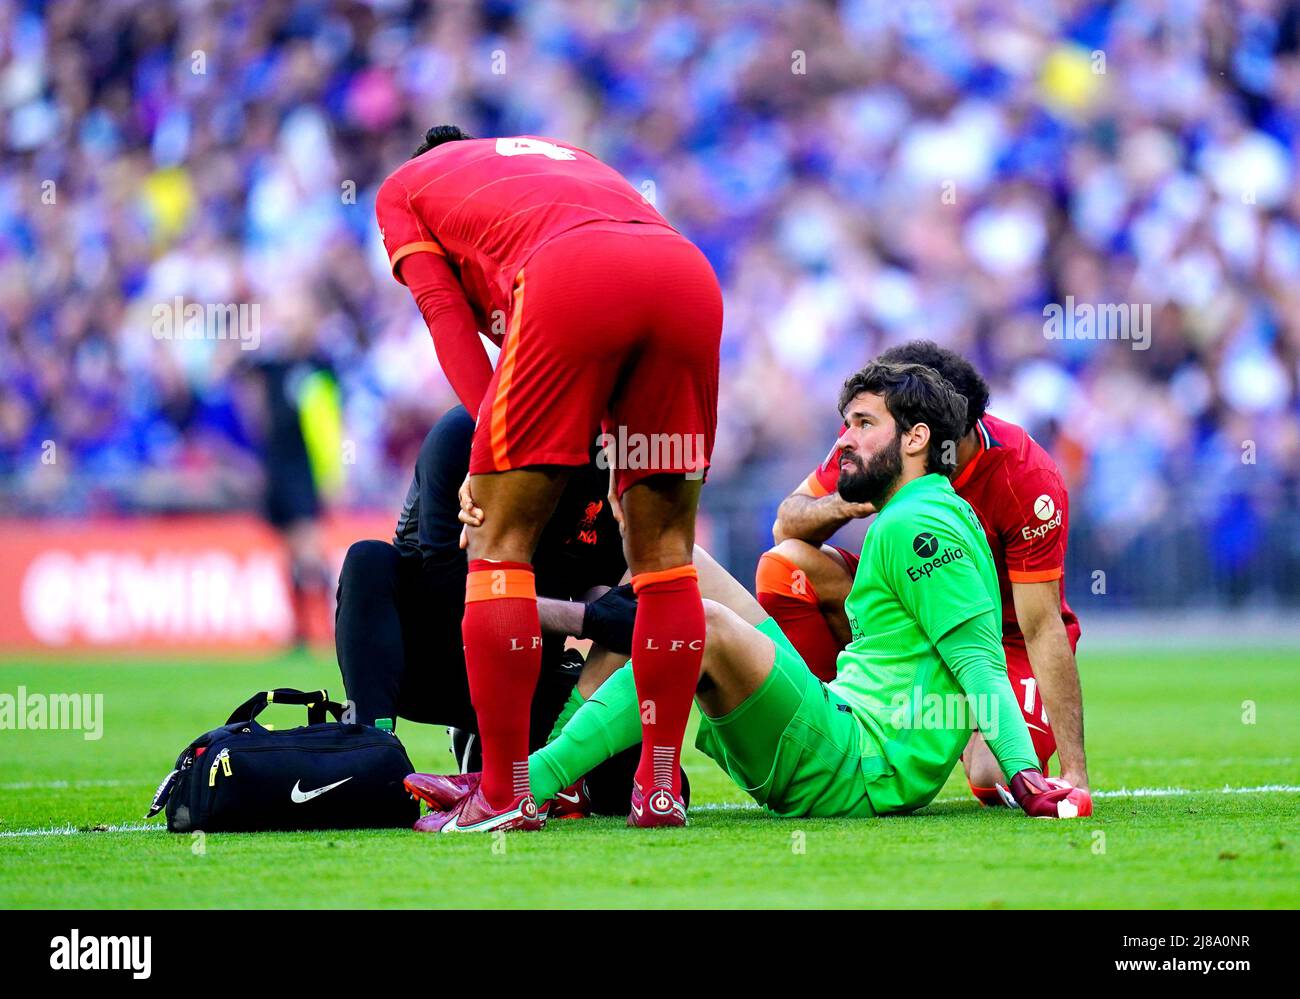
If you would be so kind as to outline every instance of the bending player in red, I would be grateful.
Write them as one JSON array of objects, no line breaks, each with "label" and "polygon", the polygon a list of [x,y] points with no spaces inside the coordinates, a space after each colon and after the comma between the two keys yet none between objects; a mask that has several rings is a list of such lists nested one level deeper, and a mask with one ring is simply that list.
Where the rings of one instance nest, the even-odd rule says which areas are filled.
[{"label": "bending player in red", "polygon": [[[929,341],[912,341],[885,351],[878,360],[891,363],[915,363],[934,368],[967,398],[969,427],[956,446],[957,469],[952,486],[974,508],[985,530],[999,576],[1003,611],[1003,646],[1010,679],[1044,773],[1055,750],[1065,782],[1088,788],[1079,679],[1074,653],[1080,633],[1079,622],[1064,598],[1063,572],[1068,530],[1068,495],[1056,465],[1047,453],[1020,427],[985,413],[989,389],[968,360]],[[843,606],[857,568],[857,555],[823,543],[849,520],[875,513],[869,505],[848,503],[837,494],[840,457],[838,442],[823,463],[781,504],[773,531],[777,545],[760,559],[756,582],[759,602],[775,618],[814,672],[825,681],[835,677],[836,657],[848,640],[849,629]],[[961,759],[974,795],[986,804],[1001,804],[996,787],[1003,777],[983,738],[976,732]]]},{"label": "bending player in red", "polygon": [[[483,775],[474,793],[420,828],[451,832],[541,828],[544,821],[528,787],[529,706],[539,671],[541,636],[530,559],[572,467],[584,465],[602,420],[631,447],[614,472],[625,518],[625,552],[639,601],[634,630],[635,681],[643,719],[643,747],[628,820],[631,825],[684,825],[678,760],[702,656],[705,622],[692,554],[698,493],[714,440],[722,305],[719,283],[701,252],[669,225],[621,175],[578,148],[539,136],[476,140],[450,125],[431,129],[414,157],[389,176],[378,191],[376,213],[395,278],[409,287],[430,329],[439,361],[458,394],[477,420],[463,505],[482,513],[480,525],[468,530],[469,571],[462,629],[470,689],[482,743]],[[479,331],[502,347],[494,373]]]}]

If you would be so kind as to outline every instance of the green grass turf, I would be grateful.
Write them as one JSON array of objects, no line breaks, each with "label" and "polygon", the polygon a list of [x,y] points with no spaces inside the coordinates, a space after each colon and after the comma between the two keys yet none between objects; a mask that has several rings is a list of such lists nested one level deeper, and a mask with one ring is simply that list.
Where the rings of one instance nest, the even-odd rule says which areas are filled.
[{"label": "green grass turf", "polygon": [[[181,748],[255,690],[266,686],[341,687],[332,661],[303,655],[253,663],[0,661],[0,691],[103,693],[106,726],[101,741],[86,741],[79,732],[0,730],[0,907],[620,906],[1293,907],[1300,903],[1300,793],[1222,794],[1222,786],[1300,785],[1300,701],[1295,652],[1200,650],[1192,652],[1086,652],[1082,657],[1093,789],[1199,788],[1195,795],[1099,798],[1093,818],[1059,823],[1029,821],[1017,813],[977,807],[956,775],[933,806],[912,817],[870,820],[780,820],[752,806],[710,761],[691,751],[687,763],[696,793],[689,829],[633,832],[616,819],[553,823],[543,834],[505,836],[495,853],[492,837],[426,837],[402,830],[289,834],[210,834],[203,842],[159,831],[96,831],[97,827],[139,824],[153,791]],[[450,761],[441,730],[404,723],[400,732],[417,767],[446,770]],[[297,709],[276,706],[265,717],[282,728],[299,723]],[[74,827],[73,835],[12,835],[52,827]],[[1255,723],[1242,722],[1245,701],[1255,704]]]}]

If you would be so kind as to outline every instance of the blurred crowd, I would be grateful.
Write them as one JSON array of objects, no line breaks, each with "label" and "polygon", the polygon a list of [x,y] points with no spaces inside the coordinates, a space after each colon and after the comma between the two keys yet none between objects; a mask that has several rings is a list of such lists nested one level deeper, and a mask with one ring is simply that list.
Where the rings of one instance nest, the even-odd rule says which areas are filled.
[{"label": "blurred crowd", "polygon": [[[0,481],[9,507],[65,511],[228,506],[255,502],[258,432],[240,402],[240,372],[264,358],[323,357],[339,378],[348,466],[334,503],[395,507],[415,448],[433,419],[454,401],[409,294],[389,277],[373,214],[374,189],[435,123],[454,122],[479,135],[544,134],[576,142],[617,167],[710,257],[723,283],[726,311],[719,438],[711,484],[772,504],[824,453],[836,433],[835,393],[844,376],[885,345],[925,335],[969,354],[994,385],[993,412],[1026,424],[1060,461],[1073,491],[1074,513],[1117,543],[1171,517],[1199,516],[1233,559],[1266,543],[1250,526],[1294,506],[1300,463],[1300,10],[1285,0],[959,0],[752,2],[300,0],[67,0],[46,4],[14,0],[0,7]],[[259,343],[159,337],[156,315],[178,297],[196,303],[258,303]],[[1149,306],[1146,339],[1057,339],[1045,332],[1045,306],[1079,303]]]}]

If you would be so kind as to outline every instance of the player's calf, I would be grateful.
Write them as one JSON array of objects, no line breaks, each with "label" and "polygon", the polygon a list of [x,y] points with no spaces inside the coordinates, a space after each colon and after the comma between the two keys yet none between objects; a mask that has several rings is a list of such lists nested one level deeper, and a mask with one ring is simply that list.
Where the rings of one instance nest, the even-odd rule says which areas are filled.
[{"label": "player's calf", "polygon": [[980,733],[974,732],[962,756],[962,765],[972,793],[983,805],[990,807],[1000,807],[1006,804],[996,787],[1005,780],[995,757]]}]

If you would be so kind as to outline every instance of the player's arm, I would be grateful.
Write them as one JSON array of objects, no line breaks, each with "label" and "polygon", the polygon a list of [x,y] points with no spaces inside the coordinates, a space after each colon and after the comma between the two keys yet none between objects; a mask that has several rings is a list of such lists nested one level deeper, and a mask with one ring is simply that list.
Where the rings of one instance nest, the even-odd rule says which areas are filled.
[{"label": "player's arm", "polygon": [[446,259],[444,250],[411,207],[408,192],[396,175],[384,181],[377,194],[375,208],[377,220],[395,279],[409,288],[429,329],[440,364],[453,388],[471,415],[476,415],[492,375],[492,366],[464,291]]},{"label": "player's arm", "polygon": [[[539,596],[537,600],[540,625],[543,634],[570,637],[576,637],[582,635],[584,614],[587,603]],[[594,594],[590,599],[595,600]]]},{"label": "player's arm", "polygon": [[1012,582],[1012,593],[1017,619],[1026,640],[1026,647],[1041,698],[1055,735],[1063,778],[1075,786],[1088,788],[1088,779],[1084,746],[1082,696],[1077,664],[1060,611],[1059,579],[1040,582]]},{"label": "player's arm", "polygon": [[493,369],[471,309],[462,287],[444,258],[430,251],[408,255],[397,264],[402,280],[409,288],[429,330],[440,365],[457,396],[472,414],[477,413],[492,377]]},{"label": "player's arm", "polygon": [[778,544],[787,539],[801,540],[815,546],[820,545],[851,520],[870,515],[876,511],[870,503],[850,503],[842,499],[836,490],[826,491],[818,472],[814,472],[780,504],[772,530],[774,542]]},{"label": "player's arm", "polygon": [[978,715],[993,720],[989,726],[981,725],[981,732],[1005,775],[1014,775],[1024,770],[1037,770],[1039,765],[1028,730],[1008,678],[998,623],[993,607],[990,603],[986,609],[967,619],[932,641]]},{"label": "player's arm", "polygon": [[1038,469],[1015,483],[1015,490],[999,508],[999,531],[1004,541],[1004,555],[1017,621],[1026,639],[1026,649],[1046,713],[1056,738],[1063,778],[1081,787],[1087,787],[1080,681],[1073,651],[1061,614],[1061,578],[1064,572],[1068,527],[1068,492],[1056,469]]}]

